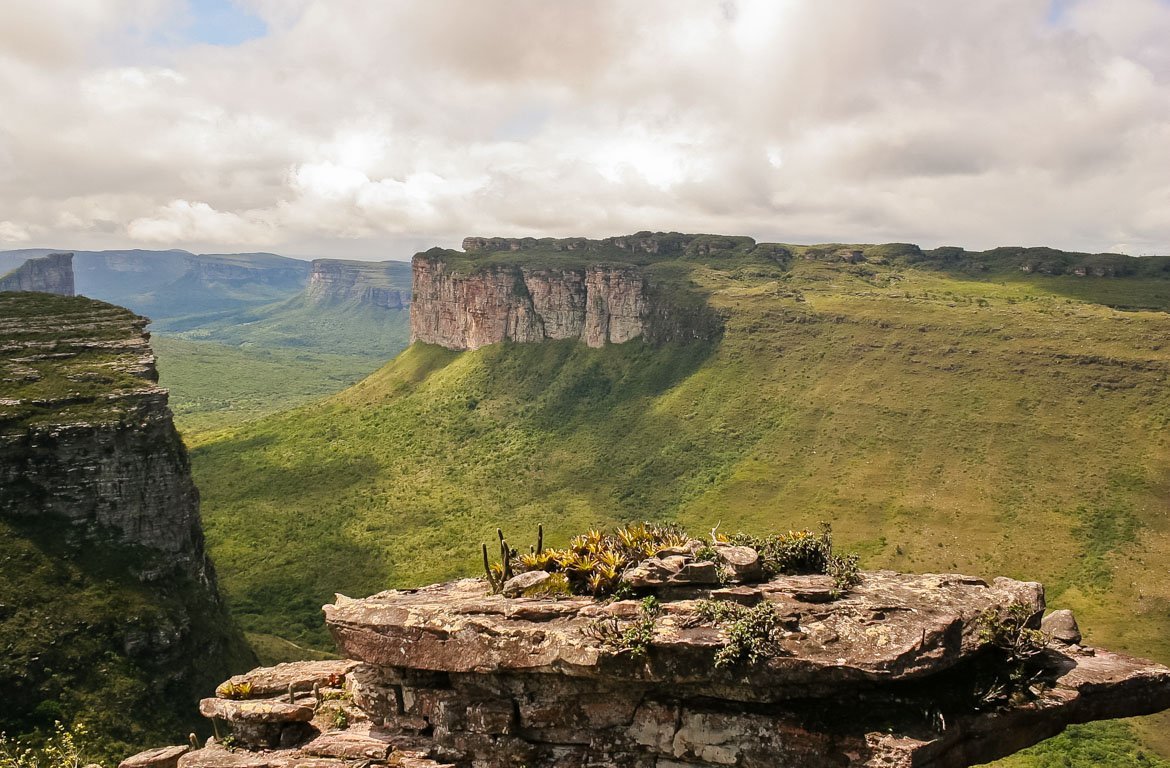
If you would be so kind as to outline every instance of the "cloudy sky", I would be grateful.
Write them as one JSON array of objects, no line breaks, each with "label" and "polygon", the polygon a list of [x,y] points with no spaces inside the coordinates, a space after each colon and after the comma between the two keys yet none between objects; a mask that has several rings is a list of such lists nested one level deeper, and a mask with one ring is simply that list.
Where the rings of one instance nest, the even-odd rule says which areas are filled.
[{"label": "cloudy sky", "polygon": [[611,235],[646,229],[733,233],[789,242],[898,241],[978,247],[1019,244],[1170,254],[1170,0],[282,0],[2,0],[0,9],[0,248],[186,248],[198,251],[270,250],[291,255],[403,259],[422,247],[457,244],[464,235]]}]

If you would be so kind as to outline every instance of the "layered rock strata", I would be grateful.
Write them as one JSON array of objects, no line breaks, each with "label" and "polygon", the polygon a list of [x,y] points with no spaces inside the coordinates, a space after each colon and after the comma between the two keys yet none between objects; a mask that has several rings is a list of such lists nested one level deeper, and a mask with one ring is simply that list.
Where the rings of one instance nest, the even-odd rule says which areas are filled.
[{"label": "layered rock strata", "polygon": [[[965,576],[874,572],[839,600],[827,576],[793,576],[727,587],[681,583],[675,578],[646,582],[662,602],[649,619],[643,601],[489,596],[484,581],[472,579],[356,600],[340,597],[325,609],[328,624],[348,661],[343,668],[306,665],[255,671],[220,687],[220,696],[242,695],[242,700],[208,700],[202,709],[222,724],[245,749],[229,752],[217,740],[180,758],[178,768],[233,766],[290,768],[324,760],[333,766],[553,766],[811,768],[847,766],[949,768],[990,761],[1053,735],[1070,723],[1148,713],[1170,707],[1170,668],[1049,637],[1032,658],[1026,686],[1005,693],[997,687],[1012,678],[988,633],[989,620],[1023,611],[1038,623],[1044,604],[1041,585],[1002,579],[989,583]],[[776,647],[764,660],[721,666],[714,661],[734,630],[711,619],[710,600],[771,607],[781,625]],[[613,644],[599,626],[623,630],[637,625],[647,644],[636,651]]]},{"label": "layered rock strata", "polygon": [[411,340],[464,351],[506,341],[529,343],[547,340],[580,339],[592,348],[639,339],[655,343],[713,338],[719,331],[718,318],[700,302],[675,303],[637,266],[601,263],[578,267],[555,268],[514,265],[490,265],[463,272],[446,259],[442,252],[417,254],[413,261],[413,296],[411,308]]},{"label": "layered rock strata", "polygon": [[73,296],[75,292],[75,283],[72,263],[73,253],[55,253],[42,257],[30,259],[12,271],[0,276],[0,291],[20,291],[49,293],[67,296]]},{"label": "layered rock strata", "polygon": [[316,304],[350,303],[392,310],[400,310],[409,307],[411,298],[411,268],[409,264],[395,261],[373,262],[349,261],[330,259],[318,259],[313,261],[306,295],[310,302]]},{"label": "layered rock strata", "polygon": [[0,407],[0,514],[15,518],[45,518],[65,521],[75,533],[90,538],[143,547],[156,554],[156,566],[180,570],[206,584],[211,582],[198,509],[199,498],[190,473],[187,453],[173,424],[166,391],[157,385],[158,376],[143,318],[119,307],[81,298],[37,297],[14,294],[0,298],[0,380],[4,384]]}]

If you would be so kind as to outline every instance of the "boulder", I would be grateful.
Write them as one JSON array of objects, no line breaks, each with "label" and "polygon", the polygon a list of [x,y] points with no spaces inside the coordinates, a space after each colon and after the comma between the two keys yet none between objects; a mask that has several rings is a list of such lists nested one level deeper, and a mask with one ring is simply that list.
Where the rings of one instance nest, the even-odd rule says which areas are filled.
[{"label": "boulder", "polygon": [[730,573],[732,581],[739,583],[755,582],[763,579],[763,567],[759,556],[755,549],[745,546],[736,546],[724,544],[717,544],[713,547],[720,557],[722,564]]},{"label": "boulder", "polygon": [[551,574],[542,570],[534,570],[525,572],[517,575],[505,582],[501,591],[507,597],[520,597],[525,591],[538,586],[551,578]]},{"label": "boulder", "polygon": [[231,723],[239,722],[248,723],[283,723],[308,722],[313,719],[314,710],[311,706],[290,704],[284,701],[264,699],[234,700],[215,698],[206,698],[200,701],[200,712],[203,717],[221,719]]},{"label": "boulder", "polygon": [[180,745],[153,749],[141,752],[124,760],[119,764],[118,768],[177,768],[180,758],[191,750],[188,745]]},{"label": "boulder", "polygon": [[1082,636],[1075,618],[1072,612],[1066,609],[1060,609],[1052,612],[1043,618],[1040,630],[1049,635],[1053,640],[1066,645],[1075,645],[1081,642]]}]

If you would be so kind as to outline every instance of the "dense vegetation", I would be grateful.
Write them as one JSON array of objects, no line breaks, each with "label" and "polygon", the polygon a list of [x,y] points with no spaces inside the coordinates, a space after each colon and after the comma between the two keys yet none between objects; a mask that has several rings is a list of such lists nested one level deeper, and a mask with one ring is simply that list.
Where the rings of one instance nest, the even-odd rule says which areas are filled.
[{"label": "dense vegetation", "polygon": [[198,433],[221,427],[235,425],[270,413],[295,407],[344,389],[379,367],[382,361],[371,356],[335,354],[308,349],[267,348],[258,346],[236,347],[214,342],[198,342],[157,334],[150,343],[157,356],[161,384],[170,391],[170,403],[177,424],[190,442],[200,440]]},{"label": "dense vegetation", "polygon": [[[592,350],[575,343],[503,344],[463,354],[416,344],[371,377],[326,402],[216,435],[193,455],[212,547],[239,618],[252,630],[328,647],[318,608],[335,591],[357,594],[477,572],[480,541],[492,540],[496,520],[527,531],[544,521],[551,546],[563,546],[568,531],[645,518],[706,530],[718,523],[750,531],[808,527],[831,518],[841,545],[862,552],[863,565],[1043,579],[1053,605],[1075,608],[1093,641],[1170,660],[1170,587],[1161,576],[1170,563],[1164,505],[1170,481],[1170,414],[1167,281],[1021,272],[1018,253],[1007,272],[982,259],[911,266],[912,246],[866,250],[867,263],[852,263],[832,247],[739,252],[730,259],[681,261],[682,284],[725,314],[726,330],[720,341],[652,348],[638,342]],[[1160,310],[1122,312],[1108,305]]]},{"label": "dense vegetation", "polygon": [[151,328],[159,333],[194,341],[209,341],[246,348],[290,348],[308,352],[341,354],[385,362],[406,347],[409,336],[409,311],[391,310],[355,303],[343,303],[322,306],[300,295],[278,303],[219,313],[208,313],[156,321]]},{"label": "dense vegetation", "polygon": [[194,705],[226,675],[247,668],[254,660],[249,650],[239,642],[225,608],[207,595],[205,585],[191,583],[176,575],[143,582],[138,573],[158,568],[147,551],[105,543],[99,545],[62,534],[59,523],[0,519],[0,649],[5,662],[0,667],[0,731],[36,742],[52,733],[56,721],[87,726],[86,755],[111,763],[152,743],[170,743],[190,731],[204,728]]}]

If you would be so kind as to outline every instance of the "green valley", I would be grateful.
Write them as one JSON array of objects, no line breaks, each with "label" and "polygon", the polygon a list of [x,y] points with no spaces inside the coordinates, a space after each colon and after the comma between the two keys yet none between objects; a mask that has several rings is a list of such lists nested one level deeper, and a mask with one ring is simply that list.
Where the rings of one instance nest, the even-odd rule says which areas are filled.
[{"label": "green valley", "polygon": [[[1164,508],[1170,481],[1167,302],[1163,280],[1037,275],[878,258],[854,265],[795,250],[793,259],[676,261],[676,284],[707,298],[726,320],[720,340],[655,347],[638,342],[589,349],[576,341],[493,345],[469,353],[416,344],[375,374],[334,398],[215,435],[193,452],[194,467],[204,498],[209,541],[239,620],[250,630],[327,648],[318,607],[335,591],[359,596],[389,587],[410,586],[478,572],[478,547],[500,525],[525,532],[543,521],[551,541],[585,527],[636,519],[676,520],[694,531],[725,525],[755,531],[832,523],[842,545],[862,552],[864,567],[951,571],[1044,580],[1053,606],[1074,608],[1093,641],[1168,660],[1170,542]],[[1149,308],[1121,312],[1112,303]]]}]

